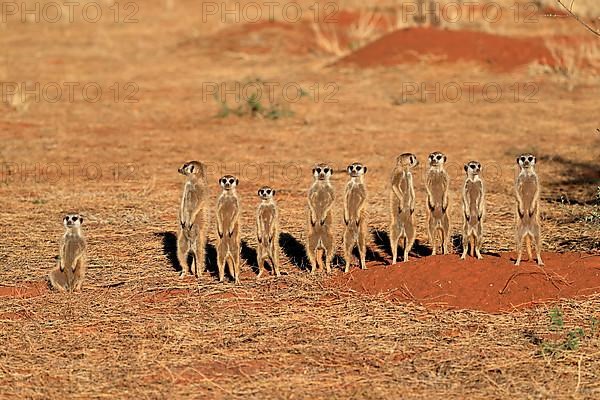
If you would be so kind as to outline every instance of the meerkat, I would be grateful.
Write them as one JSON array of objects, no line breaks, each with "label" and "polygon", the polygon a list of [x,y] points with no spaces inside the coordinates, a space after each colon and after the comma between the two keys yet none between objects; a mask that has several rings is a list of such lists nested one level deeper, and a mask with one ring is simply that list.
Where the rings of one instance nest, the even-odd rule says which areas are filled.
[{"label": "meerkat", "polygon": [[434,152],[429,155],[428,160],[429,167],[427,175],[427,185],[426,183],[428,212],[427,211],[428,231],[429,239],[432,246],[432,255],[436,255],[436,235],[438,231],[441,233],[442,251],[444,255],[449,253],[449,218],[447,212],[449,203],[448,199],[449,177],[444,167],[447,157],[442,152]]},{"label": "meerkat", "polygon": [[540,188],[538,176],[535,171],[536,157],[531,154],[524,154],[519,156],[516,160],[520,170],[516,179],[515,188],[517,202],[516,207],[516,237],[517,257],[515,265],[520,265],[522,254],[523,241],[526,242],[529,259],[532,260],[531,245],[531,240],[535,241],[537,261],[538,265],[544,265],[541,256],[541,241],[539,215],[539,198]]},{"label": "meerkat", "polygon": [[[205,249],[207,238],[207,230],[209,222],[208,205],[208,190],[206,182],[205,169],[203,163],[196,161],[191,161],[184,164],[177,171],[187,178],[184,184],[179,216],[179,227],[177,239],[177,259],[182,269],[180,275],[183,278],[188,272],[196,277],[205,270]],[[188,265],[188,255],[192,254],[192,260],[191,265]]]},{"label": "meerkat", "polygon": [[390,245],[392,252],[392,264],[395,264],[397,260],[398,244],[400,238],[404,238],[403,249],[403,261],[407,262],[409,258],[409,253],[414,243],[416,236],[416,227],[414,219],[415,203],[415,194],[413,180],[412,170],[417,167],[419,163],[416,156],[411,153],[404,153],[396,158],[396,165],[392,174],[390,198],[391,218],[389,234],[390,241]]},{"label": "meerkat", "polygon": [[268,186],[263,186],[258,191],[258,195],[261,201],[257,209],[256,220],[258,245],[257,250],[257,261],[259,270],[257,277],[261,276],[265,268],[265,262],[268,260],[272,267],[272,269],[276,276],[280,277],[279,262],[279,249],[278,240],[279,236],[278,209],[274,199],[276,191]]},{"label": "meerkat", "polygon": [[63,224],[66,230],[60,241],[59,258],[57,262],[57,267],[52,270],[49,274],[49,279],[53,288],[62,291],[80,291],[86,272],[86,242],[81,227],[83,223],[83,218],[77,214],[68,214],[63,219]]},{"label": "meerkat", "polygon": [[471,257],[475,256],[479,259],[483,258],[481,254],[481,249],[483,237],[483,224],[485,216],[485,194],[484,183],[480,176],[482,169],[481,163],[475,161],[471,161],[464,165],[466,176],[462,191],[463,207],[463,218],[464,216],[462,241],[463,245],[463,251],[461,259],[465,259],[470,245],[471,249]]},{"label": "meerkat", "polygon": [[361,269],[366,269],[366,247],[368,230],[367,223],[367,214],[366,210],[367,200],[367,194],[364,177],[367,172],[367,167],[359,163],[353,163],[347,167],[347,172],[350,178],[345,188],[344,199],[344,223],[345,227],[343,241],[345,264],[345,272],[349,271],[352,258],[352,250],[357,245],[359,253]]},{"label": "meerkat", "polygon": [[218,241],[217,242],[217,260],[219,280],[222,283],[224,279],[225,265],[227,264],[230,275],[234,278],[235,283],[239,283],[240,277],[240,224],[239,220],[240,216],[240,200],[236,190],[239,180],[235,177],[230,175],[226,175],[220,178],[219,183],[222,188],[222,192],[218,199],[216,212]]},{"label": "meerkat", "polygon": [[321,163],[314,166],[312,170],[314,179],[308,193],[309,218],[307,239],[308,239],[307,253],[311,264],[311,273],[314,273],[318,263],[319,267],[322,267],[323,257],[325,260],[325,270],[329,273],[331,270],[331,262],[333,258],[334,242],[332,209],[335,198],[334,190],[330,182],[330,178],[333,172],[332,168],[326,164]]}]

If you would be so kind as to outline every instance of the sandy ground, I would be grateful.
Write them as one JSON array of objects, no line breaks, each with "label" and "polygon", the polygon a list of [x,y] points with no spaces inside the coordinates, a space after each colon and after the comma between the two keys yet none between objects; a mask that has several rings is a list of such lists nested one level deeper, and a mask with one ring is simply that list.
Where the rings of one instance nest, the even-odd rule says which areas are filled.
[{"label": "sandy ground", "polygon": [[[598,225],[585,220],[595,211],[595,194],[600,178],[596,109],[599,83],[595,69],[580,67],[574,75],[539,65],[537,57],[513,68],[493,68],[512,59],[510,51],[487,63],[470,52],[420,54],[439,33],[423,28],[417,57],[398,58],[393,43],[415,43],[396,31],[373,45],[390,44],[389,61],[376,59],[381,50],[351,49],[352,9],[336,26],[345,55],[328,54],[319,44],[310,21],[227,25],[210,18],[204,23],[201,5],[188,1],[160,1],[121,9],[117,19],[106,2],[102,19],[95,24],[77,17],[75,23],[22,22],[14,15],[1,25],[0,78],[5,96],[8,82],[39,84],[24,104],[7,95],[0,118],[0,215],[2,221],[0,287],[0,396],[11,398],[135,398],[249,397],[260,398],[534,397],[594,398],[600,394],[598,311]],[[388,181],[395,157],[406,150],[416,153],[422,163],[416,177],[419,244],[426,249],[424,167],[427,155],[437,149],[447,154],[452,181],[450,197],[453,234],[460,232],[462,165],[473,158],[483,163],[488,197],[485,278],[473,279],[472,287],[480,289],[490,276],[513,292],[532,286],[522,300],[532,307],[506,314],[515,304],[505,299],[488,308],[466,301],[442,309],[430,306],[436,296],[470,296],[466,287],[390,295],[389,290],[437,280],[428,274],[459,276],[457,258],[430,259],[416,249],[409,274],[398,265],[383,273],[389,254],[381,240],[388,222]],[[191,158],[207,163],[212,194],[216,200],[218,178],[227,172],[239,176],[242,201],[243,285],[217,284],[213,277],[178,280],[173,255],[176,220],[182,180],[176,169]],[[361,161],[369,167],[370,269],[345,275],[337,267],[333,277],[311,277],[304,271],[305,205],[312,164],[327,160],[335,169],[333,181],[340,200],[348,162]],[[566,280],[512,274],[538,271],[531,263],[519,270],[509,265],[513,243],[515,156],[523,151],[536,153],[542,188],[543,247],[557,261],[548,270]],[[90,269],[81,295],[50,293],[43,280],[56,261],[63,213],[76,211],[85,215]],[[281,213],[283,278],[255,281],[252,270],[255,244],[253,220],[257,188],[267,183],[277,189]],[[274,84],[277,103],[294,114],[274,120],[246,115],[216,116],[223,110],[210,91],[222,84],[258,80]],[[501,34],[519,43],[530,36],[537,50],[545,38],[588,44],[590,34],[569,19],[540,17],[535,24],[513,23],[445,27],[452,30],[474,29],[486,35],[466,34],[484,47],[487,35]],[[579,327],[585,331],[575,349],[544,352],[553,342],[557,348]],[[308,93],[296,101],[286,99],[280,89],[286,84]],[[556,306],[564,312],[564,326],[553,326],[548,313]],[[372,58],[362,63],[344,62],[362,53]],[[52,103],[56,83],[63,91],[59,101]],[[587,266],[590,275],[579,278],[578,264]],[[568,296],[557,304],[535,302]],[[73,102],[68,97],[68,81],[74,86]],[[458,86],[463,94],[457,101],[452,93]],[[103,94],[92,103],[97,87]],[[227,104],[237,107],[230,92]],[[339,205],[335,220],[342,224]],[[124,23],[128,15],[139,22]],[[430,94],[419,92],[423,83]]]}]

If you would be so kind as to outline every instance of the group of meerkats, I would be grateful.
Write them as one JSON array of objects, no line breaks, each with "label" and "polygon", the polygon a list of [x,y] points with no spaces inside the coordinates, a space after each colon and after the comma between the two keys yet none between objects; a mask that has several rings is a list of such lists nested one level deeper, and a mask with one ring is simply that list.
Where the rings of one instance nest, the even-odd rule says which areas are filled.
[{"label": "group of meerkats", "polygon": [[[182,268],[181,276],[188,274],[196,276],[204,270],[205,250],[209,220],[209,194],[204,165],[197,161],[189,161],[177,170],[186,177],[179,213],[179,226],[177,238],[177,259]],[[318,266],[330,273],[334,250],[333,218],[332,211],[336,194],[330,181],[333,170],[329,165],[320,163],[312,167],[313,182],[308,191],[309,216],[306,249],[313,274]],[[403,238],[403,261],[407,261],[416,236],[415,212],[415,194],[412,171],[419,163],[414,153],[404,153],[397,157],[391,180],[389,237],[392,251],[392,264],[396,264],[399,241]],[[216,204],[217,259],[219,281],[224,281],[225,265],[236,284],[240,279],[240,199],[236,190],[240,180],[230,174],[218,179],[222,190]],[[516,237],[517,257],[515,265],[520,265],[524,241],[531,259],[531,241],[535,242],[537,263],[544,266],[540,254],[541,245],[539,217],[539,180],[535,170],[536,156],[524,153],[516,158],[520,170],[515,183],[516,201]],[[368,168],[359,162],[347,166],[349,180],[345,187],[343,202],[343,254],[345,261],[345,272],[349,272],[354,248],[358,247],[360,268],[366,269],[366,248],[368,239],[367,202],[367,191],[364,178]],[[429,154],[426,185],[427,197],[427,228],[433,256],[437,254],[436,238],[441,237],[441,253],[448,254],[450,242],[448,207],[449,176],[444,168],[447,158],[441,151]],[[80,290],[86,270],[86,242],[81,229],[83,218],[76,214],[69,214],[62,219],[66,230],[61,240],[58,266],[50,272],[49,279],[54,288],[65,291]],[[480,176],[483,167],[476,161],[471,161],[464,165],[466,176],[462,190],[463,216],[463,252],[460,259],[465,259],[470,245],[472,256],[480,259],[485,215],[485,194],[484,183]],[[278,208],[274,199],[276,191],[265,185],[258,190],[259,203],[256,215],[258,277],[262,275],[267,261],[275,275],[279,277],[279,235]]]}]

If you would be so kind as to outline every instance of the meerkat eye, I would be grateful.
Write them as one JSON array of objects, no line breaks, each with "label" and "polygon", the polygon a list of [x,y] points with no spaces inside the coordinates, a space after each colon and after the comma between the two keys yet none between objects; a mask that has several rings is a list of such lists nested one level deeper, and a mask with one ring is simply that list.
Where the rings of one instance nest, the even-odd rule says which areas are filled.
[{"label": "meerkat eye", "polygon": [[357,172],[360,172],[362,169],[363,168],[359,165],[355,167]]},{"label": "meerkat eye", "polygon": [[272,193],[271,189],[267,189],[266,192],[267,195],[271,195],[271,191]]},{"label": "meerkat eye", "polygon": [[528,159],[529,162],[533,162],[534,161],[534,157],[533,156],[529,156]]},{"label": "meerkat eye", "polygon": [[524,162],[526,161],[526,157],[522,156],[521,155],[520,159],[523,163]]},{"label": "meerkat eye", "polygon": [[325,167],[323,170],[324,173],[327,174],[331,171],[330,170],[328,167]]},{"label": "meerkat eye", "polygon": [[321,168],[319,167],[317,167],[313,170],[320,174],[321,172]]}]

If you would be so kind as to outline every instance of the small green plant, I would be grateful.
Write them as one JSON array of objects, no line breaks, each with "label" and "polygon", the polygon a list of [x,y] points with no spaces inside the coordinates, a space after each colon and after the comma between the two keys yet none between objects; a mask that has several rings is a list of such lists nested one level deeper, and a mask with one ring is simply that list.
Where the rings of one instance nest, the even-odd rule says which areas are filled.
[{"label": "small green plant", "polygon": [[600,186],[598,186],[596,192],[594,209],[591,211],[590,215],[586,216],[585,219],[586,222],[598,225],[600,225]]},{"label": "small green plant", "polygon": [[[578,327],[573,330],[565,331],[563,313],[559,308],[554,308],[549,311],[550,325],[549,330],[560,333],[561,337],[556,340],[550,341],[543,340],[538,343],[539,347],[539,354],[546,356],[554,356],[564,351],[573,351],[578,349],[582,339],[586,337],[586,334],[583,328]],[[591,331],[593,336],[598,321],[592,318],[591,323]]]},{"label": "small green plant", "polygon": [[[243,99],[237,101],[235,106],[231,106],[228,102],[220,97],[219,93],[214,93],[213,97],[220,107],[216,117],[223,118],[233,115],[240,117],[248,115],[254,118],[263,118],[271,120],[276,120],[281,118],[293,116],[293,113],[285,103],[278,102],[272,91],[272,83],[264,82],[260,78],[256,78],[240,82],[234,82],[233,86],[237,88],[243,88]],[[298,94],[298,98],[308,97],[310,93],[299,87]]]},{"label": "small green plant", "polygon": [[561,310],[557,308],[553,308],[549,313],[550,318],[551,322],[550,329],[554,331],[561,330],[563,329],[564,323],[563,315]]}]

